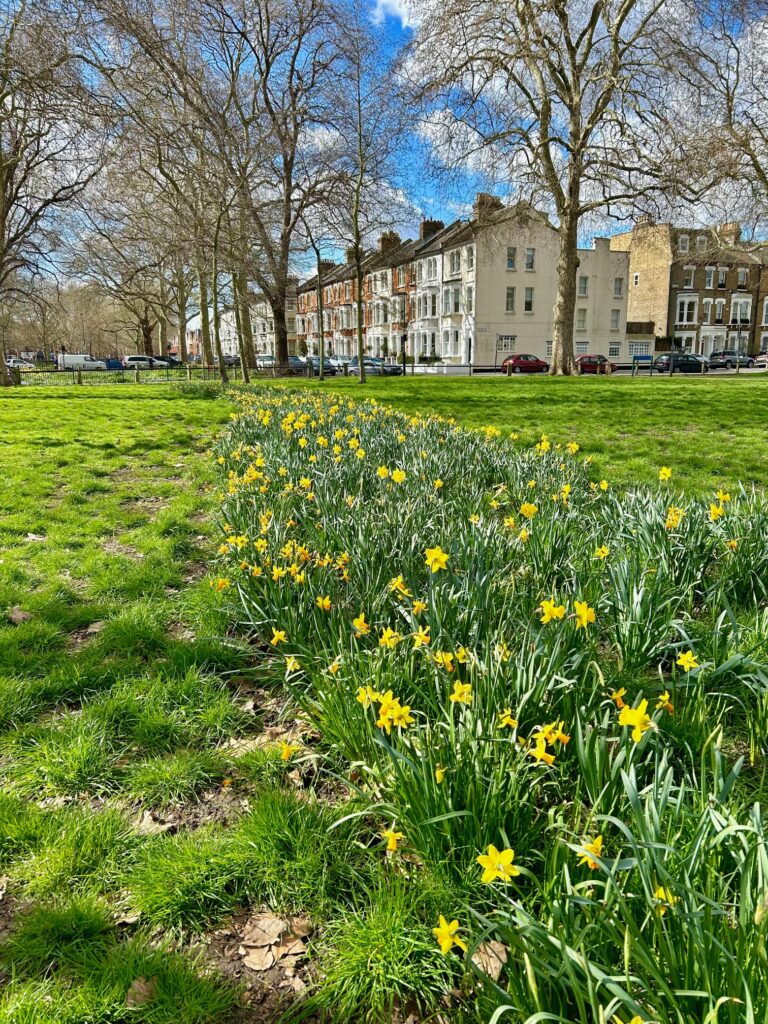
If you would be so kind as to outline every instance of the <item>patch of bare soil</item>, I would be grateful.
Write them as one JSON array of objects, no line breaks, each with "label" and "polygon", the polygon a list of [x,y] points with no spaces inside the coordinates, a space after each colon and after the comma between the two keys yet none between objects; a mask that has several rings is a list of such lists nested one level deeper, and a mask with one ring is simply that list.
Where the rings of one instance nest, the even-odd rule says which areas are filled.
[{"label": "patch of bare soil", "polygon": [[138,805],[133,805],[136,815],[133,825],[139,833],[144,835],[191,830],[213,824],[226,827],[232,824],[251,808],[247,797],[237,793],[230,786],[222,785],[202,792],[197,800],[162,808],[143,809]]},{"label": "patch of bare soil", "polygon": [[[308,919],[301,917],[277,916],[266,910],[237,914],[203,939],[205,960],[224,976],[243,987],[242,1005],[235,1014],[236,1024],[264,1024],[278,1020],[289,1004],[303,995],[311,985],[312,977],[307,954],[309,941],[313,928]],[[318,1018],[307,1018],[309,1024]]]},{"label": "patch of bare soil", "polygon": [[72,631],[68,637],[68,645],[71,651],[79,651],[95,637],[100,633],[104,626],[104,621],[97,621],[85,627]]},{"label": "patch of bare soil", "polygon": [[154,513],[165,507],[168,503],[168,499],[158,496],[143,496],[141,497],[131,497],[126,499],[121,503],[124,505],[130,505],[133,509],[149,513]]},{"label": "patch of bare soil", "polygon": [[144,555],[131,545],[125,544],[113,538],[102,543],[103,550],[107,553],[113,555],[119,555],[137,560],[143,559]]}]

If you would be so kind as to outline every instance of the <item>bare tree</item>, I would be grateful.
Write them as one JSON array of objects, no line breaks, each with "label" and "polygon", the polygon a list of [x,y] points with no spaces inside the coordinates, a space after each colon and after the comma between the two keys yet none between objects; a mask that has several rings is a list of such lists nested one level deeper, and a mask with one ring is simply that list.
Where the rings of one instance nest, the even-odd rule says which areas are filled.
[{"label": "bare tree", "polygon": [[559,228],[558,284],[554,312],[552,373],[574,373],[573,336],[580,225],[587,215],[625,213],[642,197],[679,191],[681,171],[690,176],[692,168],[682,157],[669,107],[673,91],[660,47],[667,0],[514,0],[503,5],[491,0],[429,0],[418,5],[421,24],[408,67],[431,106],[427,128],[443,162],[506,178],[517,193],[544,206],[557,220]]}]

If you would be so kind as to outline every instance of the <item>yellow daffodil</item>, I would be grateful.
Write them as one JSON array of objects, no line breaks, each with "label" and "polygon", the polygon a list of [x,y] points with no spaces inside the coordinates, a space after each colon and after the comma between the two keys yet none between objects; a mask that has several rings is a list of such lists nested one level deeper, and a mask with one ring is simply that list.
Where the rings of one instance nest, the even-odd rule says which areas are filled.
[{"label": "yellow daffodil", "polygon": [[658,886],[654,890],[653,897],[656,903],[654,910],[658,916],[662,916],[677,903],[680,902],[679,897],[674,896],[669,888]]},{"label": "yellow daffodil", "polygon": [[547,745],[545,737],[542,733],[538,733],[534,738],[534,745],[527,750],[527,753],[537,761],[550,765],[555,761],[555,756],[547,751]]},{"label": "yellow daffodil", "polygon": [[428,606],[425,602],[419,599],[415,599],[412,605],[412,610],[413,614],[417,616],[421,614],[427,610]]},{"label": "yellow daffodil", "polygon": [[395,648],[402,638],[401,635],[389,627],[387,627],[380,633],[379,645],[391,649]]},{"label": "yellow daffodil", "polygon": [[601,545],[596,548],[594,554],[594,558],[601,560],[605,560],[609,554],[609,548],[605,545]]},{"label": "yellow daffodil", "polygon": [[272,633],[271,644],[274,646],[287,642],[287,636],[285,630],[279,630],[273,627]]},{"label": "yellow daffodil", "polygon": [[433,654],[433,659],[436,665],[444,669],[449,673],[454,671],[454,655],[452,652],[438,651]]},{"label": "yellow daffodil", "polygon": [[406,477],[406,473],[402,469],[398,468],[392,472],[392,480],[397,484],[401,484],[405,481]]},{"label": "yellow daffodil", "polygon": [[726,542],[726,546],[730,551],[736,551],[738,546],[738,541],[734,539],[731,539]]},{"label": "yellow daffodil", "polygon": [[463,683],[457,680],[454,684],[452,693],[449,696],[449,700],[453,703],[461,703],[468,704],[472,703],[473,697],[471,684]]},{"label": "yellow daffodil", "polygon": [[610,697],[614,702],[618,710],[620,710],[625,707],[625,703],[623,699],[626,693],[626,689],[623,687],[610,693]]},{"label": "yellow daffodil", "polygon": [[390,716],[393,724],[399,729],[406,728],[413,723],[415,719],[410,713],[411,709],[409,705],[401,705],[398,701],[391,709]]},{"label": "yellow daffodil", "polygon": [[694,654],[690,649],[686,652],[681,652],[676,660],[676,664],[682,668],[685,672],[689,672],[697,668],[699,664]]},{"label": "yellow daffodil", "polygon": [[537,610],[542,612],[541,623],[546,624],[554,620],[562,620],[566,613],[566,607],[563,605],[557,605],[553,599],[549,600],[545,598]]},{"label": "yellow daffodil", "polygon": [[443,915],[439,915],[439,923],[437,927],[433,928],[433,932],[443,954],[444,955],[451,951],[454,945],[466,952],[467,946],[465,942],[458,933],[459,929],[459,921],[455,919],[449,923]]},{"label": "yellow daffodil", "polygon": [[439,545],[425,550],[425,563],[430,569],[433,574],[441,570],[446,570],[448,559],[448,555]]},{"label": "yellow daffodil", "polygon": [[503,524],[506,528],[510,529],[514,529],[516,525],[516,521],[513,516],[505,516],[503,520]]},{"label": "yellow daffodil", "polygon": [[469,659],[469,651],[463,646],[459,646],[455,652],[455,658],[457,663],[462,665],[467,663]]},{"label": "yellow daffodil", "polygon": [[724,504],[731,501],[731,495],[727,492],[725,492],[721,489],[717,489],[716,496],[721,504]]},{"label": "yellow daffodil", "polygon": [[725,506],[721,503],[718,504],[710,503],[709,508],[709,518],[711,522],[716,522],[721,517],[725,515]]},{"label": "yellow daffodil", "polygon": [[672,475],[672,469],[666,466],[662,466],[659,472],[658,477],[661,482],[665,482],[669,480]]},{"label": "yellow daffodil", "polygon": [[446,774],[446,769],[441,766],[443,765],[437,764],[435,767],[435,780],[437,784],[441,784],[444,782]]},{"label": "yellow daffodil", "polygon": [[528,520],[532,520],[538,511],[538,507],[534,504],[525,501],[520,508],[520,514]]},{"label": "yellow daffodil", "polygon": [[590,623],[595,623],[595,613],[594,609],[590,607],[586,601],[574,601],[574,613],[577,629],[587,629]]},{"label": "yellow daffodil", "polygon": [[366,622],[365,613],[360,613],[357,617],[353,619],[353,625],[356,635],[358,638],[368,634],[370,631],[370,625]]},{"label": "yellow daffodil", "polygon": [[431,641],[429,627],[424,628],[420,626],[417,632],[413,634],[413,645],[415,649],[429,645]]},{"label": "yellow daffodil", "polygon": [[291,654],[286,657],[286,671],[291,674],[300,670],[300,664],[297,658]]},{"label": "yellow daffodil", "polygon": [[384,479],[388,478],[390,474],[388,467],[382,465],[377,468],[377,474],[379,478]]},{"label": "yellow daffodil", "polygon": [[512,729],[516,729],[518,725],[518,721],[513,716],[511,707],[505,707],[499,714],[499,720],[498,722],[499,728],[507,727]]},{"label": "yellow daffodil", "polygon": [[364,686],[359,688],[356,697],[356,701],[360,703],[365,710],[371,707],[374,702],[378,702],[382,699],[380,694],[370,686]]},{"label": "yellow daffodil", "polygon": [[217,593],[220,593],[227,589],[231,586],[231,581],[226,578],[219,578],[215,581],[211,581],[211,587],[215,589]]},{"label": "yellow daffodil", "polygon": [[483,870],[481,879],[483,883],[489,884],[497,880],[506,881],[520,874],[519,869],[513,864],[514,856],[514,851],[510,849],[499,850],[491,843],[487,849],[487,853],[480,855],[475,859]]},{"label": "yellow daffodil", "polygon": [[528,541],[530,537],[530,533],[527,528],[523,527],[519,532],[518,536],[520,541],[524,543]]},{"label": "yellow daffodil", "polygon": [[382,838],[386,840],[387,844],[387,852],[392,853],[396,852],[398,849],[398,845],[404,838],[404,834],[400,832],[388,829],[381,833]]},{"label": "yellow daffodil", "polygon": [[667,511],[667,515],[665,525],[668,530],[676,529],[680,524],[685,514],[685,510],[676,506],[670,506]]},{"label": "yellow daffodil", "polygon": [[619,717],[619,725],[623,727],[630,727],[632,730],[632,738],[635,743],[639,743],[644,734],[652,725],[651,720],[647,713],[648,701],[644,698],[637,707],[630,707],[626,705],[621,709]]},{"label": "yellow daffodil", "polygon": [[587,865],[591,870],[595,870],[599,866],[595,858],[601,858],[603,854],[603,839],[602,835],[598,835],[594,840],[582,842],[582,846],[585,852],[579,855],[579,866]]},{"label": "yellow daffodil", "polygon": [[565,446],[570,454],[575,455],[580,449],[579,443],[574,442],[570,442]]},{"label": "yellow daffodil", "polygon": [[435,479],[434,483],[434,487],[437,491],[438,490],[443,488],[444,484],[442,480],[442,479],[437,478],[439,479]]},{"label": "yellow daffodil", "polygon": [[331,609],[331,600],[329,596],[318,596],[316,599],[316,604],[319,609],[328,613]]},{"label": "yellow daffodil", "polygon": [[674,714],[674,706],[671,702],[669,692],[666,690],[658,696],[656,704],[656,710],[663,710],[670,714]]},{"label": "yellow daffodil", "polygon": [[412,593],[405,583],[403,576],[401,574],[389,581],[389,588],[390,592],[396,592],[403,597],[410,597]]},{"label": "yellow daffodil", "polygon": [[601,491],[607,491],[609,487],[608,481],[604,479],[602,479],[599,483],[599,487]]},{"label": "yellow daffodil", "polygon": [[281,744],[281,760],[286,762],[292,759],[294,753],[295,753],[300,749],[298,745],[293,744],[283,741]]}]

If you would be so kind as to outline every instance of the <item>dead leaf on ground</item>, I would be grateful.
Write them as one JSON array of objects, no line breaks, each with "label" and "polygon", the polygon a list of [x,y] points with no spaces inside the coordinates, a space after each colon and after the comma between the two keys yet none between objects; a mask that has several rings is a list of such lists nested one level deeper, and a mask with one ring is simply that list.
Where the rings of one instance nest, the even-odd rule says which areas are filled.
[{"label": "dead leaf on ground", "polygon": [[7,891],[8,884],[10,881],[10,877],[6,875],[2,875],[0,878],[0,901],[4,898]]},{"label": "dead leaf on ground", "polygon": [[250,918],[246,925],[242,934],[241,940],[244,945],[256,947],[270,945],[277,943],[281,936],[287,929],[286,921],[271,914],[259,914]]},{"label": "dead leaf on ground", "polygon": [[132,982],[126,994],[126,1005],[130,1007],[135,1007],[143,1005],[149,1002],[154,998],[157,985],[157,978],[153,977],[150,979],[139,977]]},{"label": "dead leaf on ground", "polygon": [[41,535],[29,532],[25,537],[25,540],[31,542],[44,542],[48,539],[45,535]]},{"label": "dead leaf on ground", "polygon": [[136,831],[142,835],[150,835],[163,833],[175,827],[175,822],[162,823],[157,821],[152,815],[151,811],[144,811],[134,824]]},{"label": "dead leaf on ground", "polygon": [[490,977],[493,981],[497,981],[508,958],[507,948],[495,939],[480,945],[472,956],[472,963]]},{"label": "dead leaf on ground", "polygon": [[293,974],[306,954],[306,945],[303,940],[312,932],[312,926],[308,919],[299,917],[284,919],[268,913],[254,915],[246,922],[241,935],[241,953],[244,965],[255,971],[264,971],[278,965],[289,974]]},{"label": "dead leaf on ground", "polygon": [[275,965],[275,959],[270,946],[261,946],[248,950],[243,958],[244,965],[257,972],[266,971]]},{"label": "dead leaf on ground", "polygon": [[9,612],[7,618],[10,623],[17,625],[32,619],[32,615],[18,606],[14,606],[12,610]]}]

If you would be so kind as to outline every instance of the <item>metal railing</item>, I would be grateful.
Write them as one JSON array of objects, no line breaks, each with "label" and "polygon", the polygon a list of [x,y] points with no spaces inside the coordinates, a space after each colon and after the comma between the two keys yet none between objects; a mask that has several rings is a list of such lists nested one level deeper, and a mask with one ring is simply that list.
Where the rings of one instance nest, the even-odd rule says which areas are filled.
[{"label": "metal railing", "polygon": [[[105,370],[49,369],[35,369],[23,370],[16,367],[10,371],[14,384],[24,387],[35,386],[56,386],[69,385],[92,386],[102,384],[159,383],[181,383],[185,381],[220,381],[220,372],[217,366],[184,366],[159,368],[137,368]],[[295,369],[287,367],[281,372],[279,368],[259,369],[249,369],[250,379],[259,379],[298,375]],[[228,379],[235,382],[244,380],[241,366],[226,367]]]}]

